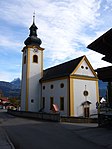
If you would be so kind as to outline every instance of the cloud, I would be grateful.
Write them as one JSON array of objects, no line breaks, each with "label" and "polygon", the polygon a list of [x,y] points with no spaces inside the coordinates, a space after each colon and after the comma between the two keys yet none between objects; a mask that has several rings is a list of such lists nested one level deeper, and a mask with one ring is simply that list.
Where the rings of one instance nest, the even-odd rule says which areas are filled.
[{"label": "cloud", "polygon": [[7,81],[8,82],[13,80],[13,78],[19,78],[17,77],[21,78],[21,74],[19,73],[14,73],[16,72],[11,73],[6,71],[1,71],[0,74],[0,81]]},{"label": "cloud", "polygon": [[[0,36],[1,41],[0,46],[4,47],[8,47],[16,50],[23,46],[23,41],[27,38],[29,34],[28,29],[32,22],[32,17],[34,10],[36,13],[36,24],[38,28],[38,36],[42,41],[42,47],[45,48],[44,55],[44,59],[46,63],[45,68],[70,60],[83,55],[87,55],[88,58],[91,62],[94,68],[104,65],[109,65],[103,61],[101,61],[102,55],[99,54],[90,50],[86,49],[86,47],[106,30],[110,24],[110,21],[107,26],[105,24],[104,17],[106,21],[107,14],[103,12],[107,10],[112,0],[108,0],[104,2],[100,0],[61,0],[44,0],[40,1],[34,0],[21,0],[15,0],[17,1],[11,0],[4,0],[6,1],[1,1],[0,6],[1,7],[0,12],[0,18],[5,24],[10,31],[7,32],[7,37],[5,33],[5,35]],[[108,19],[110,16],[108,13]],[[21,32],[21,34],[18,33]],[[16,39],[15,37],[16,34]],[[97,54],[97,59],[96,57]]]},{"label": "cloud", "polygon": [[[67,1],[63,2],[63,5],[62,5],[56,1],[56,2],[52,3],[55,4],[55,9],[56,15],[53,16],[52,13],[52,8],[51,11],[51,16],[50,14],[48,15],[47,26],[45,21],[42,23],[46,25],[40,26],[44,28],[40,30],[41,34],[41,35],[46,36],[42,38],[44,39],[43,45],[44,47],[44,43],[47,43],[47,48],[45,44],[45,46],[47,50],[49,50],[50,53],[52,53],[52,60],[55,59],[53,60],[69,57],[71,54],[71,59],[73,55],[72,56],[73,51],[78,50],[78,46],[79,48],[81,43],[82,44],[85,46],[85,40],[87,44],[87,40],[91,37],[89,35],[85,34],[87,27],[93,29],[99,23],[100,23],[97,19],[97,18],[99,15],[100,14],[96,11],[99,10],[100,4],[101,3],[95,3],[95,1],[91,1],[86,0],[86,1],[78,1],[76,2],[72,1],[68,4],[70,5],[66,5]],[[47,14],[44,15],[44,12],[42,17],[45,18]],[[49,5],[48,8],[44,8],[50,10],[50,7]],[[56,56],[59,55],[60,52],[60,55],[62,55],[63,52],[63,58],[62,56]],[[45,54],[46,57],[48,57],[47,52]],[[85,38],[88,37],[88,39]],[[46,30],[43,29],[45,28]],[[47,36],[44,35],[46,34]]]},{"label": "cloud", "polygon": [[92,65],[94,69],[101,68],[102,67],[111,66],[111,63],[106,62],[102,60],[101,60],[103,56],[104,58],[104,55],[98,53],[93,51],[88,51],[86,55],[88,59]]},{"label": "cloud", "polygon": [[16,47],[20,47],[21,45],[21,43],[15,42],[9,38],[4,36],[1,36],[0,34],[0,46],[7,47],[9,47],[13,49]]}]

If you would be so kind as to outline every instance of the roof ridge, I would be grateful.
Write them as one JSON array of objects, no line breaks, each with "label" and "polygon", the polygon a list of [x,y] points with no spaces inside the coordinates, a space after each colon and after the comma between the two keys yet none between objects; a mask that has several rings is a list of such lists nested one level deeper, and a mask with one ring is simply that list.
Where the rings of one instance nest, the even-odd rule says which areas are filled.
[{"label": "roof ridge", "polygon": [[73,61],[79,59],[83,59],[81,58],[85,57],[85,55],[78,57],[74,59],[67,61],[62,63],[48,68],[43,71],[46,71],[55,67],[57,67],[65,64]]},{"label": "roof ridge", "polygon": [[43,81],[48,80],[61,77],[66,77],[64,76],[68,77],[78,65],[85,56],[85,55],[82,56],[75,59],[73,59],[64,63],[62,63],[58,65],[48,68],[44,70],[42,79],[40,80]]}]

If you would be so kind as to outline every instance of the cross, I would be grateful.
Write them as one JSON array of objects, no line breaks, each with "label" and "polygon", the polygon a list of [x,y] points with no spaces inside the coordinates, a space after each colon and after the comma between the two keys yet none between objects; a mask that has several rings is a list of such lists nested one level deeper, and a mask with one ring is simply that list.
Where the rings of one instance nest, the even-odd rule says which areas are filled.
[{"label": "cross", "polygon": [[34,10],[33,17],[33,23],[35,23],[35,12]]}]

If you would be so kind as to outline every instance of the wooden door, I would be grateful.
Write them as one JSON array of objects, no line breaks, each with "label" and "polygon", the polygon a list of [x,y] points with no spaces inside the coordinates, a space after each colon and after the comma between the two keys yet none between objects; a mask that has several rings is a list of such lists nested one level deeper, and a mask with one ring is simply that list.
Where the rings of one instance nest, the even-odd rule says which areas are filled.
[{"label": "wooden door", "polygon": [[89,111],[89,107],[84,107],[84,117],[88,118],[90,114]]}]

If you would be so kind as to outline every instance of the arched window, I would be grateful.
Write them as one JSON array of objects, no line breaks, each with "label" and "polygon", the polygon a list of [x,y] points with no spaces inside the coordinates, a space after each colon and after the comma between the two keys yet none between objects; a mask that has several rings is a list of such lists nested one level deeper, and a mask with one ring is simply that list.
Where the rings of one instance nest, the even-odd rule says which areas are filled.
[{"label": "arched window", "polygon": [[64,109],[64,97],[60,97],[60,110],[63,111]]},{"label": "arched window", "polygon": [[62,89],[64,87],[64,83],[61,83],[60,86]]},{"label": "arched window", "polygon": [[54,87],[52,83],[51,88],[52,90]]},{"label": "arched window", "polygon": [[50,110],[52,110],[52,107],[54,102],[54,98],[52,97],[50,97]]},{"label": "arched window", "polygon": [[45,86],[43,86],[43,90],[45,90]]},{"label": "arched window", "polygon": [[33,61],[34,63],[38,63],[38,56],[37,55],[33,55]]}]

